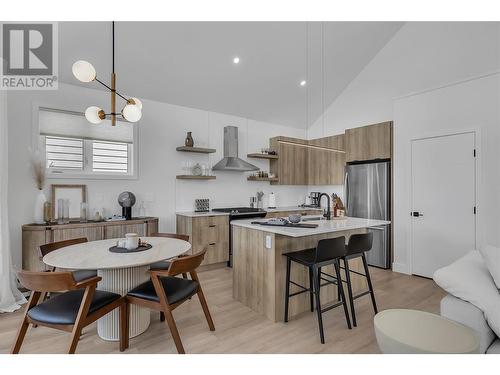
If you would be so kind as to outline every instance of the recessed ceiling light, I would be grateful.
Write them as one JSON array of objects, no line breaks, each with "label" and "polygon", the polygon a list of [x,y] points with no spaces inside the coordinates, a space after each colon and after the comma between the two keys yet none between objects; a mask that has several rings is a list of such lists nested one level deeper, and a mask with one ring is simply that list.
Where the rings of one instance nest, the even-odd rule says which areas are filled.
[{"label": "recessed ceiling light", "polygon": [[234,57],[233,59],[233,63],[236,64],[238,64],[240,62],[240,58],[238,57]]},{"label": "recessed ceiling light", "polygon": [[304,80],[303,79],[300,83],[300,86],[305,86],[307,82]]}]

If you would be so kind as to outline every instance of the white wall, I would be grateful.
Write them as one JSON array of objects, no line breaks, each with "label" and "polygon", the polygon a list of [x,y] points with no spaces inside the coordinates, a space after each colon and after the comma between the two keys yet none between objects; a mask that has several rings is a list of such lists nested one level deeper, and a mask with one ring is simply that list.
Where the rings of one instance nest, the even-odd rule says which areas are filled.
[{"label": "white wall", "polygon": [[[343,133],[345,129],[394,119],[394,192],[395,270],[408,273],[410,269],[407,251],[409,201],[408,148],[410,138],[427,134],[431,130],[436,132],[476,127],[481,130],[483,142],[481,146],[483,186],[481,197],[483,203],[479,213],[484,223],[480,236],[489,242],[498,243],[498,201],[498,155],[493,145],[498,145],[498,129],[500,125],[498,115],[498,82],[496,77],[478,78],[499,71],[500,35],[500,23],[453,22],[420,23],[406,23],[400,30],[324,112],[324,119],[320,118],[308,129],[308,139]],[[406,99],[401,99],[416,93],[423,93]]]},{"label": "white wall", "polygon": [[[267,194],[272,191],[277,193],[277,205],[296,205],[305,198],[306,186],[272,186],[268,183],[246,181],[246,173],[216,172],[217,179],[212,181],[188,181],[176,180],[175,175],[182,174],[182,162],[188,160],[214,164],[223,157],[223,127],[227,125],[239,126],[239,155],[245,159],[247,152],[255,152],[269,145],[269,138],[278,135],[305,138],[306,130],[265,123],[227,115],[151,101],[144,100],[143,117],[139,124],[139,176],[137,180],[101,180],[49,179],[45,191],[49,197],[50,183],[82,183],[87,185],[89,202],[92,213],[94,208],[104,207],[109,214],[121,212],[116,200],[119,193],[126,190],[132,191],[139,201],[144,200],[146,204],[146,214],[160,217],[160,231],[175,231],[175,211],[193,209],[194,199],[199,197],[210,198],[212,207],[243,205],[248,206],[249,198],[259,190]],[[60,83],[58,91],[8,92],[9,158],[9,220],[14,266],[21,267],[21,225],[33,221],[33,208],[36,192],[29,165],[29,150],[32,140],[32,105],[36,104],[48,107],[80,111],[91,105],[107,106],[110,97],[104,92]],[[176,152],[174,147],[183,145],[186,131],[192,131],[195,143],[218,149],[215,154],[206,155]],[[249,161],[268,171],[268,161],[253,159]]]},{"label": "white wall", "polygon": [[344,129],[393,119],[393,99],[439,87],[462,80],[499,70],[500,23],[476,22],[410,22],[405,24],[375,57],[348,86],[343,92],[327,109],[324,114],[324,133],[321,117],[308,129],[308,139],[343,133]]},{"label": "white wall", "polygon": [[[411,220],[409,213],[411,209],[411,140],[419,137],[440,135],[472,130],[476,131],[477,169],[477,247],[486,244],[500,245],[500,198],[499,194],[500,178],[500,154],[498,146],[500,142],[500,118],[499,114],[500,94],[500,73],[436,90],[395,101],[394,110],[394,120],[396,125],[394,133],[394,172],[395,178],[394,183],[395,197],[394,218],[396,225],[395,240],[395,248],[399,250],[395,254],[395,269],[411,273],[411,248],[410,244]],[[462,204],[459,200],[455,204]]]}]

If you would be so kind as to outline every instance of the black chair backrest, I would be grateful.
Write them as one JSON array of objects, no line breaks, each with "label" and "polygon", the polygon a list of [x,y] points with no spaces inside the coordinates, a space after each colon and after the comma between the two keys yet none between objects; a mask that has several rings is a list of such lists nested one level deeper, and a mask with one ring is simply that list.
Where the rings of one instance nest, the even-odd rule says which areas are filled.
[{"label": "black chair backrest", "polygon": [[350,236],[347,246],[347,255],[350,255],[362,253],[371,250],[373,241],[373,233],[369,232],[369,233],[358,234],[354,234]]},{"label": "black chair backrest", "polygon": [[319,241],[316,248],[315,257],[315,263],[318,263],[337,258],[344,256],[346,251],[345,246],[345,236],[338,237],[329,239],[323,239]]}]

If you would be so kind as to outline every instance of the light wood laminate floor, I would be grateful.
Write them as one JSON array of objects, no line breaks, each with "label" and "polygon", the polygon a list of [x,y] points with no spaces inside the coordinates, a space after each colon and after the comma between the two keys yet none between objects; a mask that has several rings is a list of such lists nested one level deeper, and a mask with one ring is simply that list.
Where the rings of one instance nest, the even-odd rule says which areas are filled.
[{"label": "light wood laminate floor", "polygon": [[[173,312],[187,353],[379,353],[373,330],[373,312],[369,296],[358,299],[355,303],[359,327],[347,330],[342,308],[337,308],[328,312],[323,315],[326,344],[320,344],[317,322],[315,313],[306,313],[286,323],[273,323],[232,298],[232,275],[230,269],[218,269],[200,273],[200,277],[216,327],[216,332],[210,332],[197,297],[187,302]],[[432,280],[371,268],[373,282],[379,310],[394,308],[410,308],[439,313],[439,301],[445,294]],[[151,325],[145,333],[130,340],[130,348],[124,353],[177,353],[169,331],[165,324],[159,321],[158,313],[153,312]],[[68,333],[42,327],[29,329],[20,353],[64,353],[70,337]],[[97,336],[95,323],[85,329],[77,348],[77,353],[118,353],[118,343],[104,341]],[[8,353],[15,336],[21,317],[21,311],[8,314],[0,314],[0,353]]]}]

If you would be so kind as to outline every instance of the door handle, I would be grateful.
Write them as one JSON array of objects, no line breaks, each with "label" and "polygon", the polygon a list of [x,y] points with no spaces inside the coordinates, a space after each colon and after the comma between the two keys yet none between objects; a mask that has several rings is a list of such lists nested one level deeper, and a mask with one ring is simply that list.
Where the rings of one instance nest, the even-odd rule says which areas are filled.
[{"label": "door handle", "polygon": [[411,211],[411,216],[416,217],[420,217],[424,216],[422,212],[414,211],[412,213]]}]

